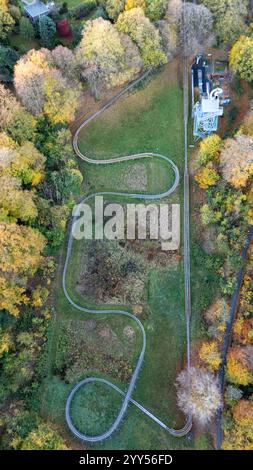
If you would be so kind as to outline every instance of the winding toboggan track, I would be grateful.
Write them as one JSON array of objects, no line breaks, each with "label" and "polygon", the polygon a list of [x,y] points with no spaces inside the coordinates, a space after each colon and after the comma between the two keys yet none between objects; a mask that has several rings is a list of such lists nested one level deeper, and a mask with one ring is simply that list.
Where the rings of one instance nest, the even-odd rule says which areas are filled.
[{"label": "winding toboggan track", "polygon": [[[126,391],[124,391],[111,382],[105,379],[94,377],[86,378],[75,385],[68,396],[65,411],[66,422],[69,428],[76,437],[83,441],[94,443],[100,442],[110,437],[118,428],[122,421],[128,407],[129,403],[133,404],[147,416],[172,435],[176,437],[183,437],[191,430],[192,424],[191,416],[187,417],[185,425],[180,429],[174,429],[169,427],[151,412],[131,397],[133,393],[144,359],[146,347],[146,335],[145,330],[140,320],[130,312],[125,310],[95,309],[84,307],[74,302],[67,289],[66,280],[68,266],[72,251],[73,239],[72,229],[76,219],[73,216],[71,224],[66,257],[62,279],[62,285],[65,296],[71,305],[78,310],[89,314],[100,315],[123,315],[135,321],[139,328],[142,336],[142,347],[137,362]],[[94,382],[101,383],[119,393],[122,397],[122,403],[116,418],[108,430],[99,435],[93,436],[87,435],[78,430],[73,423],[71,416],[71,403],[77,391],[82,387]],[[126,196],[130,199],[151,200],[159,200],[172,194],[178,185],[179,181],[179,172],[178,168],[172,160],[166,156],[155,153],[147,153],[122,156],[110,159],[99,160],[89,158],[82,153],[78,145],[78,139],[80,131],[92,121],[98,117],[116,101],[149,75],[150,71],[148,71],[125,88],[98,111],[91,116],[82,123],[76,132],[73,139],[73,147],[76,154],[84,161],[91,164],[100,165],[116,164],[120,162],[143,159],[157,159],[162,160],[172,167],[174,174],[174,183],[164,192],[156,194],[131,194],[119,192],[101,192],[95,193],[83,198],[82,203],[86,202],[96,196]],[[189,332],[190,318],[190,265],[189,242],[189,193],[187,128],[188,124],[188,77],[187,62],[185,59],[184,64],[184,107],[185,159],[184,182],[184,261],[185,283],[185,307],[187,350],[187,366],[190,367],[190,336]]]}]

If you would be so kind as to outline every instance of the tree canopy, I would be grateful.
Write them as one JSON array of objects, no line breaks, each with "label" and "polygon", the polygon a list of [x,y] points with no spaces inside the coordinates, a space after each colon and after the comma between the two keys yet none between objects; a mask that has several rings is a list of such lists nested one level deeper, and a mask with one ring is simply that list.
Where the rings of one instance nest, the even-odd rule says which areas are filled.
[{"label": "tree canopy", "polygon": [[246,19],[248,11],[249,0],[203,0],[204,5],[206,5],[212,13],[214,17],[215,23],[215,28],[216,34],[219,40],[223,42],[231,44],[242,34],[244,33],[247,28],[246,23]]},{"label": "tree canopy", "polygon": [[245,36],[241,36],[235,43],[232,48],[230,52],[230,65],[233,70],[238,73],[244,79],[250,83],[253,79],[253,38]]},{"label": "tree canopy", "polygon": [[221,398],[218,386],[217,380],[213,374],[200,369],[192,368],[188,371],[182,371],[177,378],[177,387],[178,391],[177,394],[179,407],[183,410],[186,415],[192,415],[200,424],[204,425],[208,423],[215,414],[218,408],[221,404]]},{"label": "tree canopy", "polygon": [[188,55],[196,54],[203,50],[203,48],[211,46],[214,41],[213,28],[213,17],[210,11],[204,5],[200,5],[193,3],[187,2],[185,3],[181,3],[181,7],[179,17],[179,39],[180,45],[184,52]]},{"label": "tree canopy", "polygon": [[19,306],[28,302],[28,298],[26,292],[27,279],[35,274],[42,261],[42,254],[45,244],[45,239],[42,234],[32,228],[19,225],[12,223],[0,222],[0,250],[1,254],[0,269],[0,282],[1,286],[0,303],[0,309],[5,309],[15,316],[19,314]]},{"label": "tree canopy", "polygon": [[251,136],[239,135],[231,139],[227,139],[221,151],[220,158],[220,163],[222,172],[224,179],[236,188],[245,187],[249,181],[250,178],[253,174],[253,139]]},{"label": "tree canopy", "polygon": [[162,49],[161,38],[159,32],[146,16],[141,8],[134,8],[120,14],[117,21],[116,26],[118,30],[129,35],[138,47],[145,67],[157,66],[167,62],[167,57]]},{"label": "tree canopy", "polygon": [[99,18],[87,22],[83,32],[83,36],[77,51],[77,59],[83,70],[83,75],[88,81],[95,94],[103,84],[108,88],[121,84],[132,78],[134,75],[140,71],[142,63],[137,48],[128,36],[120,33],[109,21]]},{"label": "tree canopy", "polygon": [[0,81],[7,82],[12,82],[13,80],[13,72],[14,66],[17,61],[19,57],[18,53],[10,47],[6,47],[2,45],[0,45]]},{"label": "tree canopy", "polygon": [[68,72],[64,77],[62,71],[66,71],[67,67],[66,65],[67,59],[65,61],[65,65],[60,63],[58,51],[53,56],[48,49],[40,49],[39,51],[31,50],[16,63],[14,73],[14,82],[17,94],[28,111],[35,115],[44,113],[53,124],[70,122],[73,118],[77,107],[80,95],[80,90],[78,86],[73,86]]}]

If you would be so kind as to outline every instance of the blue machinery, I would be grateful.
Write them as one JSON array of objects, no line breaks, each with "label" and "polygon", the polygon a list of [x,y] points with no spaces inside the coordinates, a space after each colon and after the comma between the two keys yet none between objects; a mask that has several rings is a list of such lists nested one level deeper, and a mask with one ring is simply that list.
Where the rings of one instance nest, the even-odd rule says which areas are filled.
[{"label": "blue machinery", "polygon": [[[223,106],[230,103],[226,90],[227,85],[226,80],[228,76],[227,70],[214,70],[215,64],[211,64],[206,61],[203,56],[198,56],[192,67],[192,115],[194,122],[193,134],[195,140],[206,137],[212,133],[217,131],[218,125],[219,117],[223,115]],[[199,100],[195,102],[195,96],[198,95]],[[219,63],[216,63],[218,68]]]}]

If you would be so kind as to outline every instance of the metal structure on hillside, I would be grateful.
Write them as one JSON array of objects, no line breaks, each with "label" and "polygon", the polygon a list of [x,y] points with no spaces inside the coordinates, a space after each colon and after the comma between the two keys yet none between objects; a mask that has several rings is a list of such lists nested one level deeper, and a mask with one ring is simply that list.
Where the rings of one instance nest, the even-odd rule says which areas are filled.
[{"label": "metal structure on hillside", "polygon": [[[205,58],[204,56],[200,55],[196,59],[192,66],[192,116],[194,120],[193,134],[195,140],[206,137],[212,133],[217,131],[218,127],[219,117],[223,116],[224,106],[230,103],[228,92],[228,71],[226,63],[218,62],[214,62]],[[198,101],[194,101],[196,97]]]}]

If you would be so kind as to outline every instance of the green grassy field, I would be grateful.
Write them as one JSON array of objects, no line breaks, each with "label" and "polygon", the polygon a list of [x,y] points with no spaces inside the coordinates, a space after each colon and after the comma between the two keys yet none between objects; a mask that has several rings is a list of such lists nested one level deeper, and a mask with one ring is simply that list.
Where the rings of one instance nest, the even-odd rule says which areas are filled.
[{"label": "green grassy field", "polygon": [[22,37],[21,35],[12,33],[9,38],[10,43],[11,47],[17,50],[22,54],[26,53],[27,52],[31,49],[38,49],[40,48],[40,44],[38,39],[27,39]]},{"label": "green grassy field", "polygon": [[[82,6],[85,2],[82,0],[57,0],[57,4],[61,6],[62,4],[66,2],[69,10],[73,10],[80,6]],[[89,17],[89,15],[86,16]]]},{"label": "green grassy field", "polygon": [[57,4],[60,5],[61,5],[66,2],[68,6],[69,9],[71,10],[76,8],[81,5],[83,4],[82,0],[57,0]]},{"label": "green grassy field", "polygon": [[[127,371],[135,364],[141,341],[140,334],[131,320],[111,315],[98,320],[94,331],[84,334],[81,327],[92,317],[74,310],[65,299],[61,287],[63,252],[55,288],[55,302],[56,316],[52,331],[48,361],[50,371],[41,391],[41,412],[52,421],[64,427],[64,408],[67,394],[73,384],[82,378],[91,374],[106,377],[125,388],[127,380],[120,379],[119,363]],[[103,158],[145,151],[157,152],[170,156],[182,171],[183,157],[182,92],[178,85],[177,70],[174,63],[140,87],[119,101],[81,132],[80,141],[81,150],[94,158]],[[183,269],[180,249],[178,262],[165,267],[151,268],[146,280],[146,303],[141,317],[147,334],[147,349],[143,367],[133,396],[170,426],[181,427],[185,419],[177,408],[174,383],[178,371],[184,367],[186,346],[185,335]],[[131,405],[119,430],[111,439],[96,447],[100,449],[161,449],[194,448],[199,445],[195,437],[177,439],[172,437],[143,415]],[[79,391],[74,401],[72,411],[74,422],[82,432],[101,433],[113,420],[120,400],[112,391],[100,386],[93,385]],[[200,310],[210,302],[215,291],[215,277],[209,257],[192,240],[192,299],[193,303],[192,322],[192,339],[201,335]],[[103,190],[127,190],[125,175],[134,163],[117,164],[106,167],[98,167],[81,162],[80,167],[83,172],[85,181],[84,191],[88,193]],[[160,192],[170,185],[172,177],[171,169],[156,161],[144,163],[148,176],[146,190],[152,192]],[[63,324],[72,331],[73,322],[77,322],[76,330],[82,334],[89,359],[88,364],[81,364],[79,374],[72,368],[71,357],[73,346],[64,332]],[[67,277],[68,289],[72,297],[85,306],[88,302],[75,289],[81,250],[85,250],[85,243],[75,243]],[[116,346],[122,348],[123,354],[110,355],[112,363],[107,365],[110,343],[101,345],[101,338],[96,335],[102,328],[110,329]],[[130,350],[123,337],[123,328],[130,326],[135,330],[135,344]],[[182,184],[168,200],[182,202],[183,190]],[[68,361],[69,384],[63,380],[64,362]]]}]

